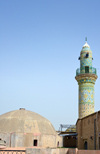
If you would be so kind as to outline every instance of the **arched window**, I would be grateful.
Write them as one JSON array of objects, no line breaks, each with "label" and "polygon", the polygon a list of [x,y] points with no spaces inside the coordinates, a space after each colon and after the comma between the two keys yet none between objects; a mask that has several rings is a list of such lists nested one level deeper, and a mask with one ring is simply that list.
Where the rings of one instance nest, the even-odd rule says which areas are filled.
[{"label": "arched window", "polygon": [[88,58],[89,57],[89,53],[86,53],[86,56],[84,57]]}]

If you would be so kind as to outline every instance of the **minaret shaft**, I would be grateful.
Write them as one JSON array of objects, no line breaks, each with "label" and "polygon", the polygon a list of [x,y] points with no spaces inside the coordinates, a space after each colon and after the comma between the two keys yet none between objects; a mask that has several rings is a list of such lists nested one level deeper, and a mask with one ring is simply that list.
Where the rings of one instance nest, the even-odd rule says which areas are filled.
[{"label": "minaret shaft", "polygon": [[95,82],[97,78],[96,71],[96,69],[92,67],[92,51],[90,49],[89,45],[86,43],[83,47],[80,54],[80,67],[81,68],[77,69],[76,73],[76,77],[75,77],[78,83],[79,87],[79,117],[80,119],[90,114],[94,113],[94,88]]},{"label": "minaret shaft", "polygon": [[80,84],[79,87],[79,117],[81,118],[86,116],[92,113],[94,113],[94,84],[92,83],[82,83],[84,84]]}]

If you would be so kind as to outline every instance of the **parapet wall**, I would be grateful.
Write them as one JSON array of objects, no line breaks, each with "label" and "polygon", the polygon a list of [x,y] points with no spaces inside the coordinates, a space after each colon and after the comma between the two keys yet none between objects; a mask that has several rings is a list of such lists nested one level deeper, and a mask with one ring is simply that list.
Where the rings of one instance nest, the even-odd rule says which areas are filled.
[{"label": "parapet wall", "polygon": [[20,148],[4,148],[4,147],[0,149],[0,154],[18,154],[16,153],[21,154],[100,154],[100,150],[78,150],[77,148],[75,149],[61,148],[36,148],[34,147],[30,148],[32,147],[28,148],[23,147],[25,148],[18,147]]},{"label": "parapet wall", "polygon": [[26,149],[26,154],[100,154],[100,150],[81,150],[75,149],[61,148],[51,149],[53,148],[40,149],[28,148],[30,149]]},{"label": "parapet wall", "polygon": [[78,149],[77,154],[100,154],[100,150],[79,150]]},{"label": "parapet wall", "polygon": [[66,148],[62,148],[50,149],[52,148],[41,149],[37,148],[39,149],[35,148],[37,149],[33,148],[28,148],[30,149],[26,149],[26,154],[67,154],[68,153],[68,149]]}]

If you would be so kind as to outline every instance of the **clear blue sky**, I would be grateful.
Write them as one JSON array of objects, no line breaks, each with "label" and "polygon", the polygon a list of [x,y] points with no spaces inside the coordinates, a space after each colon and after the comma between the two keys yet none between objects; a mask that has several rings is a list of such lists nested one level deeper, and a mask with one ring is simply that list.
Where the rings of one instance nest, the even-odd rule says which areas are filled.
[{"label": "clear blue sky", "polygon": [[78,117],[78,85],[75,80],[75,76],[76,70],[80,65],[78,59],[81,49],[85,42],[85,37],[87,36],[89,44],[93,53],[93,66],[97,68],[98,74],[98,79],[95,86],[95,111],[100,110],[100,42],[100,0],[1,0],[0,3],[0,114],[2,114],[9,111],[18,109],[22,107],[40,114],[50,120],[57,131],[60,124],[75,124]]}]

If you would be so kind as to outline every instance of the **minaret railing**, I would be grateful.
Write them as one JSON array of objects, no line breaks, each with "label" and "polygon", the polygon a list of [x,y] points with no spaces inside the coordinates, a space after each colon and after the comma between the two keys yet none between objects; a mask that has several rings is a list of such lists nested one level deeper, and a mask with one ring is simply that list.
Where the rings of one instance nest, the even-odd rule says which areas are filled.
[{"label": "minaret railing", "polygon": [[[92,67],[89,67],[89,72],[87,73],[92,74],[93,74],[97,75],[97,71],[96,68]],[[83,70],[82,72],[80,68],[79,67],[76,71],[76,76],[83,74],[87,74],[85,71],[85,67],[82,69],[84,69],[84,73]]]}]

